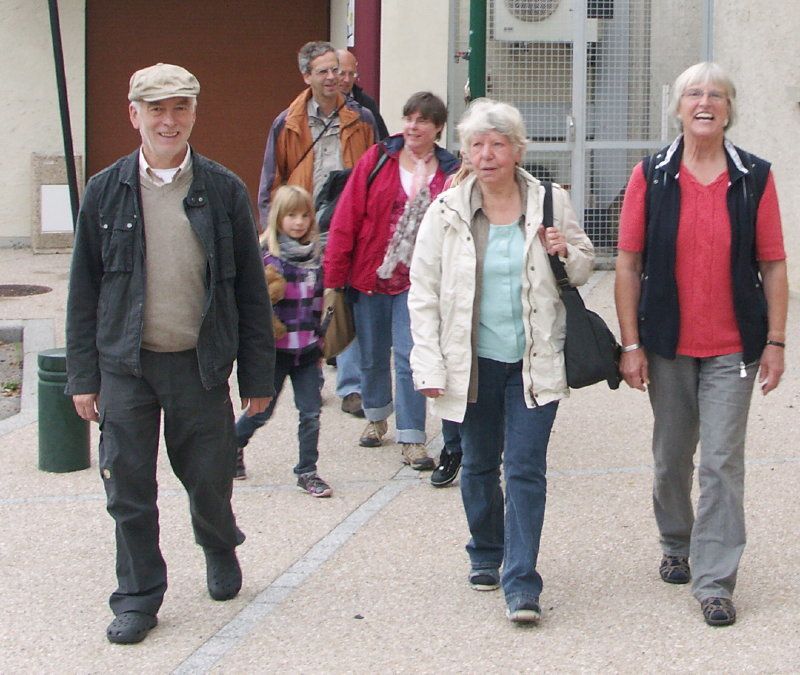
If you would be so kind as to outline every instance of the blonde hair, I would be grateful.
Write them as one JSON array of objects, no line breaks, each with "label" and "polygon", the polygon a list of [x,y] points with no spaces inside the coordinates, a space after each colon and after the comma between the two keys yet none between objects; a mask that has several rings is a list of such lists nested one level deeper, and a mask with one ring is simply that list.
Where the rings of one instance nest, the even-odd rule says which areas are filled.
[{"label": "blonde hair", "polygon": [[472,174],[472,167],[469,161],[468,154],[463,146],[460,150],[461,163],[458,170],[450,176],[446,184],[448,188],[456,187],[467,179]]},{"label": "blonde hair", "polygon": [[306,244],[319,241],[319,229],[317,224],[311,196],[308,191],[298,185],[283,185],[274,193],[270,207],[266,231],[261,235],[260,242],[262,247],[267,249],[274,256],[280,256],[278,236],[282,231],[281,224],[286,215],[293,212],[306,211],[310,214],[310,227],[299,243]]},{"label": "blonde hair", "polygon": [[686,90],[696,85],[710,84],[724,89],[728,103],[728,121],[724,129],[729,130],[737,118],[736,99],[736,89],[731,79],[722,67],[713,62],[700,62],[689,67],[678,76],[673,84],[668,112],[676,121],[678,127],[682,132],[682,123],[678,115],[678,111],[681,99]]}]

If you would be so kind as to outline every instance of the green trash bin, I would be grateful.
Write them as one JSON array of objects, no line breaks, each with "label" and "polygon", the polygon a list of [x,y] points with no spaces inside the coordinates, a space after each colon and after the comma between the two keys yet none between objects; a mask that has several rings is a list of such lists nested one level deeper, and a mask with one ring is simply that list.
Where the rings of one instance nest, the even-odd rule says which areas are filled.
[{"label": "green trash bin", "polygon": [[90,427],[89,422],[80,418],[74,408],[71,397],[63,393],[67,381],[65,348],[44,350],[38,354],[38,376],[39,470],[61,473],[82,470],[90,467]]}]

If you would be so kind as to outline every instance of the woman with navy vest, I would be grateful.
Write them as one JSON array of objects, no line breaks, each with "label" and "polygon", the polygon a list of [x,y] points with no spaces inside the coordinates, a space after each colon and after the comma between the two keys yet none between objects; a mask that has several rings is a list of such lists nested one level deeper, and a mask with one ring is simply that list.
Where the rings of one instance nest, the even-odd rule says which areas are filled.
[{"label": "woman with navy vest", "polygon": [[[654,472],[653,502],[663,555],[659,570],[663,581],[680,585],[692,581],[692,591],[709,626],[732,625],[737,615],[732,599],[739,563],[745,544],[744,493],[744,445],[750,400],[756,377],[763,395],[777,387],[783,374],[788,290],[785,257],[776,190],[769,163],[735,146],[724,136],[735,120],[735,86],[718,64],[705,62],[690,67],[675,80],[670,109],[683,133],[668,147],[635,166],[626,191],[620,219],[615,295],[623,345],[621,371],[629,387],[648,391],[654,416],[653,442]],[[696,514],[690,499],[697,442],[701,445],[698,470],[700,492]]]}]

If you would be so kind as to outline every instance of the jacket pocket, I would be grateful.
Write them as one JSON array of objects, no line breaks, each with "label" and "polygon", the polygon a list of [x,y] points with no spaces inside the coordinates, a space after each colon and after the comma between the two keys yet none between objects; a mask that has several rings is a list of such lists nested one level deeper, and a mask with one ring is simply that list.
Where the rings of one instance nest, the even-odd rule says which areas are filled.
[{"label": "jacket pocket", "polygon": [[108,272],[132,272],[133,266],[135,220],[132,216],[118,220],[110,222],[104,219],[101,220],[102,240],[102,257],[104,270]]}]

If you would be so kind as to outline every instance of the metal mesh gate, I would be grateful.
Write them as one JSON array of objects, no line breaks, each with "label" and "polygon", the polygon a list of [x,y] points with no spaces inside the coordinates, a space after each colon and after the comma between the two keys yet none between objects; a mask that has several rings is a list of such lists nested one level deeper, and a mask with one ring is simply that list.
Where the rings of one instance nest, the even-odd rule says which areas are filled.
[{"label": "metal mesh gate", "polygon": [[[675,133],[666,114],[669,85],[684,68],[703,58],[703,32],[708,0],[673,0],[668,3],[649,0],[487,0],[486,95],[516,105],[523,115],[529,138],[524,167],[539,178],[552,180],[566,187],[600,256],[613,256],[616,247],[619,211],[627,180],[634,165],[643,156],[667,143]],[[463,91],[466,83],[469,21],[469,0],[452,0],[454,64],[450,72],[450,145],[455,148],[454,127],[465,107]]]}]

